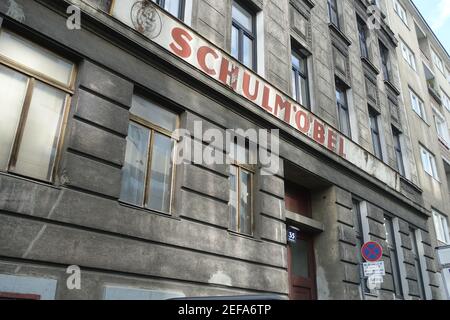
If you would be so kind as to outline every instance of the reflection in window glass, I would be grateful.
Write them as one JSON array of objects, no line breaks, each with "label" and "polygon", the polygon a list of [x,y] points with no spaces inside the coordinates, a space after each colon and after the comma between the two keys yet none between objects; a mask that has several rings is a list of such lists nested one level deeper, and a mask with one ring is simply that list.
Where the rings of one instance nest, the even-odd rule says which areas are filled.
[{"label": "reflection in window glass", "polygon": [[252,232],[251,205],[251,177],[250,173],[240,169],[240,232],[247,234],[251,234]]},{"label": "reflection in window glass", "polygon": [[73,67],[73,64],[47,50],[28,41],[23,38],[5,30],[0,30],[0,54],[28,68],[45,75],[68,86],[70,84]]},{"label": "reflection in window glass", "polygon": [[63,117],[66,94],[59,90],[53,88],[40,82],[36,82],[33,92],[30,106],[25,124],[14,171],[24,175],[43,180],[50,180],[51,178],[53,165],[55,161],[62,122]]},{"label": "reflection in window glass", "polygon": [[149,188],[147,206],[151,209],[164,212],[170,212],[170,200],[172,180],[172,158],[174,142],[168,137],[155,132],[152,154],[151,172],[149,174]]},{"label": "reflection in window glass", "polygon": [[169,111],[142,97],[138,96],[134,96],[132,104],[131,113],[157,126],[169,131],[175,131],[177,124],[177,115]]},{"label": "reflection in window glass", "polygon": [[252,219],[252,174],[248,171],[240,167],[231,164],[230,169],[230,228],[237,232],[249,235],[253,234]]},{"label": "reflection in window glass", "polygon": [[308,242],[298,238],[295,244],[291,243],[292,248],[291,253],[292,251],[292,264],[293,272],[296,277],[309,278],[309,269],[308,252],[309,254]]},{"label": "reflection in window glass", "polygon": [[231,230],[237,230],[238,228],[237,221],[238,213],[237,202],[238,204],[237,197],[237,185],[238,179],[237,181],[238,168],[235,166],[231,166],[230,169],[230,226]]},{"label": "reflection in window glass", "polygon": [[144,194],[146,170],[148,162],[148,150],[150,138],[150,130],[131,122],[129,128],[127,140],[126,157],[123,172],[121,195],[120,197],[123,201],[142,206],[144,201]]},{"label": "reflection in window glass", "polygon": [[0,65],[0,170],[7,170],[8,163],[14,140],[14,138],[19,122],[21,112],[25,97],[28,80],[28,78],[20,74]]}]

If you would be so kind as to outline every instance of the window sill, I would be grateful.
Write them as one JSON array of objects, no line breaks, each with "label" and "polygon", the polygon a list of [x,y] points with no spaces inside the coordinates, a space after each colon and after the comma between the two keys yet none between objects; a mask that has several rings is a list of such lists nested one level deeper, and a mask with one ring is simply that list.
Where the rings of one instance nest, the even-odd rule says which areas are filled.
[{"label": "window sill", "polygon": [[135,210],[145,212],[151,214],[157,215],[162,217],[171,218],[176,220],[180,220],[180,219],[173,216],[173,213],[167,213],[150,209],[142,207],[119,200],[118,202],[120,206]]},{"label": "window sill", "polygon": [[244,238],[245,239],[254,241],[261,242],[261,241],[255,238],[254,235],[249,235],[240,233],[232,230],[228,230],[229,235],[236,237]]},{"label": "window sill", "polygon": [[400,95],[400,91],[399,90],[390,80],[384,80],[384,82],[385,86],[386,86],[398,96]]},{"label": "window sill", "polygon": [[379,69],[369,60],[369,58],[362,56],[361,55],[361,59],[364,64],[376,75],[379,75],[380,73]]},{"label": "window sill", "polygon": [[61,186],[57,185],[56,184],[52,182],[48,182],[41,180],[30,178],[25,176],[21,176],[21,175],[8,172],[0,171],[0,176],[3,176],[18,179],[23,181],[37,184],[42,186],[49,187],[56,190],[62,190]]},{"label": "window sill", "polygon": [[339,38],[348,46],[351,46],[352,43],[350,39],[334,24],[330,22],[329,24],[329,28],[336,34],[340,37]]}]

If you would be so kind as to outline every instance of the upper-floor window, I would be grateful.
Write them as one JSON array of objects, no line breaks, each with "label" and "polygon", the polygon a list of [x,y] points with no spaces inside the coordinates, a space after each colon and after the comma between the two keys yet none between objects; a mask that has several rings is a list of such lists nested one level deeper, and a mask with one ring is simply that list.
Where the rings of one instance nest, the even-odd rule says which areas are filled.
[{"label": "upper-floor window", "polygon": [[338,9],[337,0],[328,0],[328,10],[329,14],[330,22],[338,28],[340,28],[340,22]]},{"label": "upper-floor window", "polygon": [[369,52],[367,42],[367,26],[363,19],[358,16],[357,17],[357,25],[359,38],[360,50],[361,57],[368,59],[369,59]]},{"label": "upper-floor window", "polygon": [[450,112],[450,98],[441,88],[442,96],[442,102],[446,109]]},{"label": "upper-floor window", "polygon": [[404,58],[413,70],[417,71],[415,56],[411,49],[402,41],[401,42],[401,46],[402,54]]},{"label": "upper-floor window", "polygon": [[0,171],[10,172],[48,182],[53,180],[57,158],[60,147],[60,142],[74,81],[75,69],[73,63],[52,52],[5,29],[0,29]]},{"label": "upper-floor window", "polygon": [[173,173],[174,169],[173,158],[175,143],[171,133],[177,129],[178,115],[141,96],[135,95],[133,97],[127,141],[125,161],[123,169],[121,194],[120,198],[123,202],[165,213],[170,213],[173,183]]},{"label": "upper-floor window", "polygon": [[393,0],[394,4],[394,10],[403,22],[404,24],[408,26],[408,21],[406,9],[404,8],[402,4],[400,4],[399,0]]},{"label": "upper-floor window", "polygon": [[256,69],[256,26],[254,13],[235,1],[233,1],[232,8],[232,24],[231,47],[231,55],[247,67],[254,70]]},{"label": "upper-floor window", "polygon": [[432,177],[437,180],[439,180],[439,177],[437,169],[435,157],[432,153],[422,146],[420,146],[421,156],[423,167],[425,172]]},{"label": "upper-floor window", "polygon": [[444,74],[445,73],[444,68],[444,66],[442,60],[438,55],[433,49],[431,49],[431,53],[433,62],[438,69]]},{"label": "upper-floor window", "polygon": [[413,256],[414,262],[415,271],[417,279],[417,282],[419,290],[419,297],[424,300],[426,298],[424,280],[423,276],[422,267],[419,254],[419,246],[422,247],[422,246],[421,242],[420,245],[417,238],[416,232],[420,232],[420,231],[416,229],[410,228],[410,237]]},{"label": "upper-floor window", "polygon": [[308,73],[307,56],[297,50],[293,50],[291,57],[292,63],[292,93],[295,100],[303,106],[309,109],[310,107],[309,77]]},{"label": "upper-floor window", "polygon": [[436,232],[437,240],[445,244],[450,244],[450,236],[448,224],[448,217],[434,210],[433,211],[433,219]]},{"label": "upper-floor window", "polygon": [[105,11],[105,12],[109,13],[112,8],[112,5],[114,0],[87,0],[87,2],[93,5],[101,10]]},{"label": "upper-floor window", "polygon": [[418,97],[415,92],[410,89],[410,93],[411,105],[414,111],[424,120],[426,120],[426,114],[424,105],[423,100]]},{"label": "upper-floor window", "polygon": [[174,16],[181,20],[185,19],[184,18],[185,4],[185,0],[151,0],[160,6],[162,8]]},{"label": "upper-floor window", "polygon": [[400,267],[397,248],[397,245],[394,232],[394,223],[392,217],[386,215],[384,218],[386,234],[386,238],[388,246],[391,269],[394,285],[394,289],[396,297],[403,299],[404,294],[401,279]]},{"label": "upper-floor window", "polygon": [[437,133],[438,133],[438,136],[445,144],[450,145],[450,142],[449,131],[445,117],[436,109],[434,109],[434,115]]},{"label": "upper-floor window", "polygon": [[375,156],[381,160],[383,159],[383,155],[381,141],[381,136],[379,126],[379,113],[374,110],[371,108],[369,108],[369,113],[370,127],[373,146]]},{"label": "upper-floor window", "polygon": [[[239,233],[247,235],[253,235],[253,181],[254,173],[251,167],[234,160],[233,163],[230,167],[230,174],[229,178],[230,186],[230,200],[229,204],[230,210],[230,229]],[[237,153],[239,153],[239,146],[236,143],[231,146],[238,149]],[[238,156],[237,158],[242,158]]]},{"label": "upper-floor window", "polygon": [[401,144],[401,132],[397,129],[394,127],[392,127],[393,138],[394,144],[394,149],[396,157],[397,168],[399,172],[402,176],[405,176],[406,174],[405,170],[403,154]]},{"label": "upper-floor window", "polygon": [[389,81],[391,80],[390,69],[390,60],[389,51],[387,47],[381,42],[379,42],[380,53],[381,61],[381,66],[384,79],[384,80]]},{"label": "upper-floor window", "polygon": [[336,98],[338,117],[338,127],[341,133],[342,133],[351,139],[351,127],[350,122],[349,107],[347,93],[347,88],[340,81],[336,80],[335,87],[336,85]]}]

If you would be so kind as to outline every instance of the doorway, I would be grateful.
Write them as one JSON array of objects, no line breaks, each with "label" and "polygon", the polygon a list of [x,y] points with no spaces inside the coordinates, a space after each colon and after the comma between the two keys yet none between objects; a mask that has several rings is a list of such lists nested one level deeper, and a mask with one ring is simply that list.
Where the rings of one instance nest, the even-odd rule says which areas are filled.
[{"label": "doorway", "polygon": [[290,241],[288,245],[288,268],[290,289],[289,294],[291,300],[317,300],[317,295],[316,272],[316,267],[314,255],[314,240],[313,235],[298,231],[295,241]]}]

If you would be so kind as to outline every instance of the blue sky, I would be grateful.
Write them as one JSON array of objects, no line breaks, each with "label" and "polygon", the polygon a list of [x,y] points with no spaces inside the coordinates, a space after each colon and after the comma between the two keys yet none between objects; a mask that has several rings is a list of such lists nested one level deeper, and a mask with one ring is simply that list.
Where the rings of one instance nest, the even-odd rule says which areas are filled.
[{"label": "blue sky", "polygon": [[413,0],[413,1],[426,20],[450,55],[450,0]]}]

